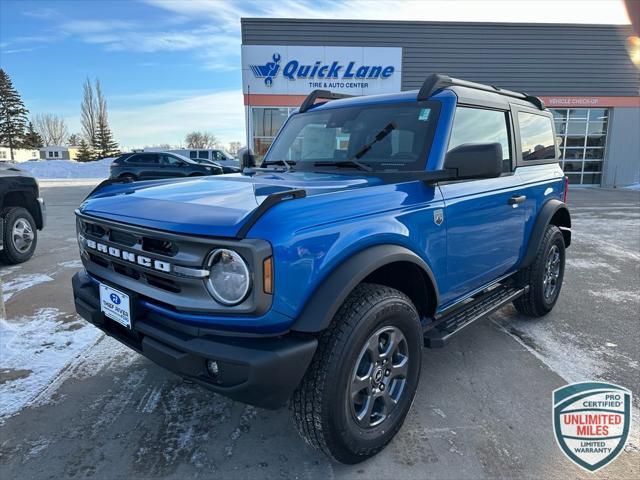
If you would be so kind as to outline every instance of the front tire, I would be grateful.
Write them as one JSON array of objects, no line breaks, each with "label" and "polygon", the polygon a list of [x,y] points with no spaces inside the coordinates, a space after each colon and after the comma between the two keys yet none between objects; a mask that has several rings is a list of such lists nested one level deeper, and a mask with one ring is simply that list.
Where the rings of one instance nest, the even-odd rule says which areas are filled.
[{"label": "front tire", "polygon": [[559,228],[554,225],[548,225],[538,249],[535,259],[530,266],[519,272],[519,279],[522,285],[529,285],[528,292],[513,302],[516,309],[521,314],[532,317],[541,317],[550,312],[556,304],[562,285],[565,266],[565,247],[563,235]]},{"label": "front tire", "polygon": [[30,259],[34,252],[37,245],[37,229],[35,221],[29,211],[21,207],[12,207],[3,209],[0,220],[4,222],[4,228],[3,249],[0,253],[0,260],[9,264],[16,264],[24,262]]},{"label": "front tire", "polygon": [[418,312],[408,297],[395,289],[375,284],[360,284],[349,296],[339,310],[329,328],[322,332],[316,354],[299,387],[294,393],[290,406],[295,423],[300,434],[310,445],[323,452],[336,461],[349,464],[358,463],[376,454],[390,442],[402,425],[414,398],[419,379],[421,366],[422,333]]}]

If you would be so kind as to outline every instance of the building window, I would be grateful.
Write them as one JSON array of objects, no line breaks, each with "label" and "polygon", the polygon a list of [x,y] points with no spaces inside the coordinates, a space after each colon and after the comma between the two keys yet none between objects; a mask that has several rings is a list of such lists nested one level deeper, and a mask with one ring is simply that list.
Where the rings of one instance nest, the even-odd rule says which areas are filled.
[{"label": "building window", "polygon": [[54,153],[53,151],[54,157],[58,158],[59,157],[59,153],[58,151],[54,151]]},{"label": "building window", "polygon": [[5,151],[0,151],[0,159],[5,159],[9,158],[7,156],[7,152]]},{"label": "building window", "polygon": [[253,107],[252,109],[253,148],[253,152],[256,158],[257,162],[261,162],[278,132],[294,108],[282,107]]},{"label": "building window", "polygon": [[608,109],[602,108],[580,109],[557,109],[551,110],[554,116],[556,130],[556,134],[559,138],[560,154],[560,163],[571,184],[601,185],[605,150],[608,119]]}]

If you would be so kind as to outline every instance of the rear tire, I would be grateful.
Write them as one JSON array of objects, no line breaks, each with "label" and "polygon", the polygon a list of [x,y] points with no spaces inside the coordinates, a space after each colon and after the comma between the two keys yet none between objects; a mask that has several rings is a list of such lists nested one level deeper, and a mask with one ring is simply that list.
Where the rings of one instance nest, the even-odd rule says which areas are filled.
[{"label": "rear tire", "polygon": [[532,317],[542,317],[551,311],[557,301],[562,286],[565,264],[565,247],[563,235],[559,228],[554,225],[548,225],[538,249],[535,259],[530,266],[522,270],[518,275],[522,285],[529,285],[529,291],[524,295],[520,297],[513,302],[516,309],[521,314]]},{"label": "rear tire", "polygon": [[358,463],[376,454],[390,442],[402,425],[414,398],[419,380],[421,365],[422,331],[416,308],[405,294],[391,288],[374,284],[360,284],[348,297],[340,308],[331,325],[321,335],[315,356],[299,387],[294,393],[290,407],[295,424],[302,437],[312,446],[336,461],[349,464]]},{"label": "rear tire", "polygon": [[3,249],[0,253],[0,260],[9,264],[16,264],[24,262],[31,258],[37,246],[38,233],[35,221],[29,211],[21,207],[9,207],[0,212],[0,221],[4,222],[4,226]]}]

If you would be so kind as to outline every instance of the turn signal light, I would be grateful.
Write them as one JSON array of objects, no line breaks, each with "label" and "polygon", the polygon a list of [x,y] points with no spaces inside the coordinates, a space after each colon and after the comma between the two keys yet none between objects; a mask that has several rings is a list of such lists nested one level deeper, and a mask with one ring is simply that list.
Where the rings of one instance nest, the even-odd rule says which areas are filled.
[{"label": "turn signal light", "polygon": [[265,259],[263,263],[263,287],[264,293],[269,294],[273,294],[273,257],[268,257],[270,258]]}]

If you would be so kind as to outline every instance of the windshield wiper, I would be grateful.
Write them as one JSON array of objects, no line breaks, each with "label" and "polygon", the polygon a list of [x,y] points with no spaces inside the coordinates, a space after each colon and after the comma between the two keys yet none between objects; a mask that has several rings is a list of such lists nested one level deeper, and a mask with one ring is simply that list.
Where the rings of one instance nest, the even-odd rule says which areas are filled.
[{"label": "windshield wiper", "polygon": [[317,167],[354,167],[360,170],[369,172],[374,170],[371,167],[356,160],[347,159],[343,161],[326,161],[314,162],[313,165]]},{"label": "windshield wiper", "polygon": [[270,165],[283,165],[286,169],[288,171],[292,170],[294,165],[297,163],[294,161],[287,161],[283,159],[279,159],[281,160],[275,160],[265,161],[261,164],[265,166]]},{"label": "windshield wiper", "polygon": [[348,159],[348,161],[352,161],[355,159],[359,159],[363,156],[378,142],[384,139],[387,135],[397,127],[393,123],[389,123],[379,132],[376,135],[373,140],[366,144],[361,147],[353,156]]},{"label": "windshield wiper", "polygon": [[362,157],[378,142],[382,140],[397,127],[393,123],[389,123],[379,132],[375,136],[373,140],[362,146],[354,155],[347,159],[342,161],[333,161],[315,162],[313,166],[318,166],[355,167],[361,170],[371,172],[373,168],[357,160]]}]

